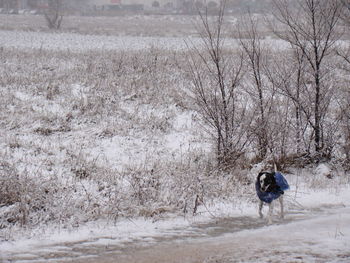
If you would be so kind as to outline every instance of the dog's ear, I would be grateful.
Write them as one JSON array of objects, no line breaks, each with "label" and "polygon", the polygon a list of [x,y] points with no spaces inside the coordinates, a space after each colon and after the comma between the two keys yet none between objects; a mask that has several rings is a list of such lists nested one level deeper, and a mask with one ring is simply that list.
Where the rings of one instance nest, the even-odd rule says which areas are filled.
[{"label": "dog's ear", "polygon": [[265,173],[266,172],[261,172],[258,174],[258,178],[259,177]]}]

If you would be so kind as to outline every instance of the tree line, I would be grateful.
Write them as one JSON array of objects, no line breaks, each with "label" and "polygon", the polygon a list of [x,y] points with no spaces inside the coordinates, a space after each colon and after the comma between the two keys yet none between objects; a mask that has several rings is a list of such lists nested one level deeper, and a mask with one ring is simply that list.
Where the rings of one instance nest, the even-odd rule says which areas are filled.
[{"label": "tree line", "polygon": [[[237,24],[239,48],[231,48],[226,45],[224,32],[225,20],[225,2],[221,2],[218,15],[214,21],[204,13],[200,14],[201,21],[198,29],[202,40],[202,48],[193,48],[190,63],[193,96],[196,103],[198,112],[215,142],[217,159],[220,166],[228,167],[247,163],[247,159],[253,161],[270,160],[281,166],[291,163],[303,165],[314,162],[328,161],[336,159],[349,168],[350,154],[350,105],[349,72],[350,52],[348,47],[349,1],[339,0],[272,0],[273,16],[260,19],[252,15],[241,19]],[[274,34],[271,39],[264,38],[263,32],[267,29]]]}]

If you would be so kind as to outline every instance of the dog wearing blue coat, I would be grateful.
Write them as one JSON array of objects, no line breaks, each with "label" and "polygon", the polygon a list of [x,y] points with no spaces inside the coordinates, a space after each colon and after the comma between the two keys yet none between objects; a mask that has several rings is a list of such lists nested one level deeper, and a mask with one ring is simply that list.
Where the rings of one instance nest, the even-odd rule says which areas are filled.
[{"label": "dog wearing blue coat", "polygon": [[259,207],[259,214],[260,218],[263,218],[262,210],[264,202],[269,205],[268,219],[268,223],[272,225],[273,201],[279,199],[281,211],[280,209],[280,218],[283,218],[284,216],[283,197],[284,191],[290,189],[287,181],[281,173],[277,172],[260,172],[257,177],[255,185],[256,191],[258,196],[260,200]]}]

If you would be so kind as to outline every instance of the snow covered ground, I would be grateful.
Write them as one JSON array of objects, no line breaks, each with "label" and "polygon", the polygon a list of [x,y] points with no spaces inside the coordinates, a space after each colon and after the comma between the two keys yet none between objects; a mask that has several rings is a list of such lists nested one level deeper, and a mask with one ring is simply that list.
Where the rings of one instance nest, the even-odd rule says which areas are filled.
[{"label": "snow covered ground", "polygon": [[[113,50],[122,51],[134,51],[145,50],[153,48],[176,51],[188,50],[188,46],[199,46],[203,44],[200,38],[195,36],[183,37],[163,37],[159,36],[155,37],[149,36],[118,36],[96,35],[84,35],[66,32],[59,33],[45,32],[8,31],[0,31],[0,46],[8,48],[33,49],[39,49],[57,51],[86,52],[87,51],[109,51]],[[263,43],[268,46],[272,46],[276,49],[284,49],[290,46],[287,43],[281,40],[268,38],[263,41]],[[238,39],[230,38],[225,39],[225,45],[231,47],[238,47]]]},{"label": "snow covered ground", "polygon": [[[184,86],[189,85],[184,78],[184,63],[181,56],[175,57],[174,52],[187,48],[183,37],[149,36],[92,35],[72,33],[68,30],[62,33],[27,31],[21,31],[0,30],[1,85],[0,90],[1,117],[0,122],[0,167],[4,173],[8,189],[8,204],[0,207],[0,262],[46,262],[69,261],[114,262],[117,256],[119,262],[184,262],[193,260],[201,262],[349,262],[350,232],[349,228],[350,182],[348,174],[332,168],[333,179],[328,178],[328,164],[293,171],[286,175],[292,188],[286,194],[286,217],[284,221],[276,220],[274,225],[269,226],[257,217],[257,205],[253,182],[260,167],[240,171],[241,174],[217,174],[202,163],[209,163],[212,145],[200,124]],[[194,202],[199,192],[204,199],[193,217]],[[265,43],[284,48],[285,43],[266,38]],[[195,44],[200,40],[188,34],[190,40]],[[246,184],[236,180],[241,175]]]},{"label": "snow covered ground", "polygon": [[[71,33],[59,33],[12,31],[0,31],[0,46],[33,49],[58,50],[66,50],[75,52],[79,52],[93,50],[101,50],[105,51],[112,50],[142,50],[154,47],[172,50],[182,50],[187,47],[183,38],[161,37],[148,37],[126,36],[119,37],[117,36],[105,36],[83,35]],[[190,41],[199,42],[198,37]]]},{"label": "snow covered ground", "polygon": [[[102,221],[87,224],[77,229],[68,231],[63,229],[57,231],[49,227],[37,236],[29,239],[21,239],[11,242],[1,242],[0,247],[3,262],[43,262],[47,261],[102,262],[133,262],[290,262],[349,262],[350,258],[350,189],[349,185],[340,186],[338,179],[330,180],[331,187],[327,189],[308,190],[305,186],[310,183],[296,176],[286,175],[292,187],[286,194],[285,198],[286,208],[286,215],[284,220],[278,219],[279,206],[275,205],[274,225],[267,225],[266,219],[259,219],[257,215],[257,203],[240,203],[239,205],[230,203],[215,203],[209,206],[201,206],[198,215],[193,217],[188,215],[184,217],[171,215],[161,220],[153,221],[149,219],[127,219],[117,222],[113,226]],[[313,177],[314,182],[322,179]]]}]

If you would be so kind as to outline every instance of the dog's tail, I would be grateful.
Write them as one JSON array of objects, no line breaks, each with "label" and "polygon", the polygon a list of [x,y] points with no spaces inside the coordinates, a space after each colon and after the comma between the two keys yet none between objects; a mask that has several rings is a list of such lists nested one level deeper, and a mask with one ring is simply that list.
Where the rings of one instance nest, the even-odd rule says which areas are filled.
[{"label": "dog's tail", "polygon": [[274,161],[274,172],[277,173],[278,172],[276,163]]}]

